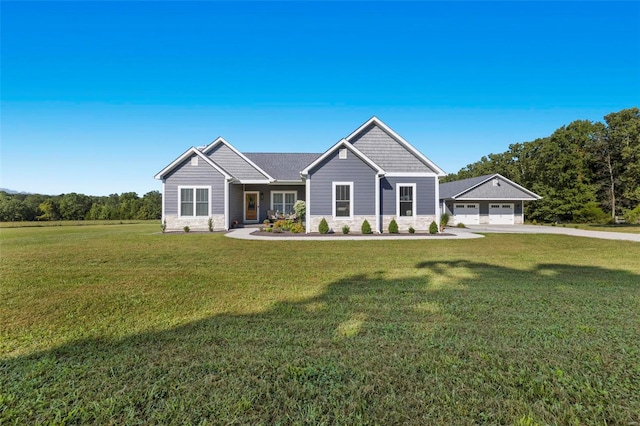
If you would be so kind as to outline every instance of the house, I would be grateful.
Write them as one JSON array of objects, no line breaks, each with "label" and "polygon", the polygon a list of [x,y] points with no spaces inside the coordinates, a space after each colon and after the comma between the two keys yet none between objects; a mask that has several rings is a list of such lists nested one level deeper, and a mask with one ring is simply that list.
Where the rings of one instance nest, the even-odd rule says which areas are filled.
[{"label": "house", "polygon": [[467,225],[490,224],[524,224],[524,202],[539,200],[540,196],[499,174],[494,174],[448,182],[440,184],[440,203],[441,212],[449,214],[454,225],[461,223]]},{"label": "house", "polygon": [[[307,232],[316,232],[323,217],[334,231],[339,231],[345,224],[357,232],[366,218],[374,232],[383,232],[394,218],[401,231],[412,227],[417,231],[427,231],[432,221],[439,222],[440,214],[454,202],[462,190],[448,194],[446,200],[442,199],[439,178],[445,175],[444,171],[378,118],[372,117],[349,135],[340,140],[323,153],[242,153],[221,136],[206,146],[190,148],[154,176],[162,182],[162,219],[168,231],[181,230],[186,226],[193,230],[226,230],[238,224],[262,223],[270,211],[289,214],[297,200],[306,201],[306,215],[305,220]],[[520,203],[514,208],[517,215],[523,200],[535,195],[501,177],[504,184],[501,188],[519,188],[528,194],[517,199]],[[462,214],[462,210],[453,206],[450,213]],[[474,204],[478,206],[487,199],[479,197]],[[506,201],[516,199],[507,196],[499,199]],[[481,190],[470,189],[472,194]]]}]

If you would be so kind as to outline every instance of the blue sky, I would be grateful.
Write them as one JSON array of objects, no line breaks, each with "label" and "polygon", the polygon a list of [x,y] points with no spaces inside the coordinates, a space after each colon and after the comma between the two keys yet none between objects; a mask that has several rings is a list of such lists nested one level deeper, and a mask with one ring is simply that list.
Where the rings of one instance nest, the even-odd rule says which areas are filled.
[{"label": "blue sky", "polygon": [[220,135],[243,152],[322,152],[375,114],[447,172],[454,172],[490,153],[507,151],[509,144],[547,136],[559,127],[579,118],[601,122],[606,114],[640,104],[640,2],[361,2],[179,2],[54,2],[0,2],[1,31],[1,116],[0,187],[49,194],[76,192],[94,196],[133,191],[140,195],[162,187],[152,176],[191,146],[205,145]]}]

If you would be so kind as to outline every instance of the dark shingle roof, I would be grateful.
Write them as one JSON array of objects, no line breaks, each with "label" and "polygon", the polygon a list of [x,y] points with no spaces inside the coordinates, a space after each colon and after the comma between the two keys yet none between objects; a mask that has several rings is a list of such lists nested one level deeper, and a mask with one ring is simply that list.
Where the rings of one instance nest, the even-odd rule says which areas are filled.
[{"label": "dark shingle roof", "polygon": [[485,181],[495,174],[486,175],[465,179],[443,183],[440,183],[439,187],[440,195],[440,199],[445,199],[450,198],[479,184]]},{"label": "dark shingle roof", "polygon": [[300,172],[307,166],[317,159],[322,154],[314,153],[242,153],[264,171],[277,180],[284,181],[301,181]]}]

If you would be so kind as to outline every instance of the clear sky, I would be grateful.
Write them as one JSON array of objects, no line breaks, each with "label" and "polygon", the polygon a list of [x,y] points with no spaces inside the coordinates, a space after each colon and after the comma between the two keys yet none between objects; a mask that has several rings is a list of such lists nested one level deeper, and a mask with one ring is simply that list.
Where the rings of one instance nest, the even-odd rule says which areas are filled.
[{"label": "clear sky", "polygon": [[96,195],[134,191],[140,195],[162,187],[152,176],[192,146],[205,145],[221,135],[242,152],[323,152],[375,114],[447,172],[454,172],[490,153],[505,152],[510,144],[547,136],[559,127],[579,118],[601,122],[606,114],[640,104],[640,2],[478,2],[224,2],[202,1],[186,2],[118,1],[18,2],[0,1],[1,33],[1,116],[0,187],[21,191],[57,194],[72,192]]}]

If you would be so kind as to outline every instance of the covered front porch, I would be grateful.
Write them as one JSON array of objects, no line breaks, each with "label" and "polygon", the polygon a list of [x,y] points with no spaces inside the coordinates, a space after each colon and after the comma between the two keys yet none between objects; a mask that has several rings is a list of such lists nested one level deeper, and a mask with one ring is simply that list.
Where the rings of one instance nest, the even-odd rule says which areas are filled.
[{"label": "covered front porch", "polygon": [[231,224],[243,225],[258,224],[269,218],[268,212],[271,211],[278,214],[289,215],[294,212],[294,205],[297,200],[305,200],[305,188],[304,184],[239,184],[232,183],[229,189],[229,218]]}]

